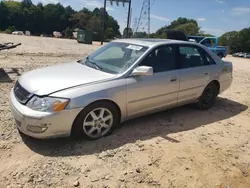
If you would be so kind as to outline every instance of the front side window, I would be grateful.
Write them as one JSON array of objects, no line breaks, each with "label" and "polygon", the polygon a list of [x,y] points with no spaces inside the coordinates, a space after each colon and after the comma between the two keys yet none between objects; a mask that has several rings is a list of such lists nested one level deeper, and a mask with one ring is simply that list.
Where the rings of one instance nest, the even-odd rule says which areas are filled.
[{"label": "front side window", "polygon": [[197,67],[206,65],[206,62],[204,60],[200,51],[197,47],[193,46],[183,46],[179,47],[179,60],[181,68],[186,68]]},{"label": "front side window", "polygon": [[134,64],[136,60],[142,56],[148,48],[143,46],[120,42],[110,42],[110,43],[100,48],[86,58],[87,59],[80,62],[82,62],[86,65],[100,70],[106,72],[110,73],[115,74],[121,73],[125,71]]},{"label": "front side window", "polygon": [[142,62],[141,65],[149,66],[153,68],[154,73],[163,72],[173,70],[176,68],[175,57],[175,50],[173,47],[169,46],[162,46],[153,50],[150,53]]}]

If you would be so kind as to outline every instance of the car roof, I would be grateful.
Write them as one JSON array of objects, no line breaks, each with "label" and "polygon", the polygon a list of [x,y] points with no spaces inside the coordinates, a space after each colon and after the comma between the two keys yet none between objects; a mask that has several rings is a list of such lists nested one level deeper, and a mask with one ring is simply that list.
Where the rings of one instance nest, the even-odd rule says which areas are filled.
[{"label": "car roof", "polygon": [[190,42],[177,40],[167,39],[159,39],[153,38],[155,39],[145,38],[135,38],[131,39],[132,38],[128,39],[118,39],[111,41],[114,42],[131,43],[131,44],[140,45],[144,46],[151,47],[161,44],[172,44],[179,43],[190,44]]},{"label": "car roof", "polygon": [[210,38],[215,39],[213,38],[217,38],[219,37],[211,36],[196,36],[190,35],[186,37],[191,38],[202,38],[202,39],[206,38]]}]

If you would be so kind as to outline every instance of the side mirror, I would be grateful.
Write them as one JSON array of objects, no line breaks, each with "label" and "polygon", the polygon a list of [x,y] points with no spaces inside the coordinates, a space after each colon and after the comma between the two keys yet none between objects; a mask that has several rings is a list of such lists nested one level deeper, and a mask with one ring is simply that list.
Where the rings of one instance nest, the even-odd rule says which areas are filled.
[{"label": "side mirror", "polygon": [[131,76],[149,76],[153,75],[153,68],[148,66],[140,66],[136,68],[135,68],[131,74]]}]

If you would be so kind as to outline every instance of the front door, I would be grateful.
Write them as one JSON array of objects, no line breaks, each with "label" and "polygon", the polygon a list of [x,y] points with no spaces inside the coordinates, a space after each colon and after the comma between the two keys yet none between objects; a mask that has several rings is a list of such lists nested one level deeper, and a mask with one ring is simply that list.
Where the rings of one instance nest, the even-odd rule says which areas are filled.
[{"label": "front door", "polygon": [[176,50],[174,46],[168,46],[162,46],[152,50],[152,52],[141,62],[139,66],[152,66],[154,74],[150,76],[128,77],[126,80],[127,84],[127,108],[128,116],[134,116],[152,111],[156,111],[163,108],[176,105],[177,101],[177,96],[179,85],[179,73],[177,69],[176,62]]}]

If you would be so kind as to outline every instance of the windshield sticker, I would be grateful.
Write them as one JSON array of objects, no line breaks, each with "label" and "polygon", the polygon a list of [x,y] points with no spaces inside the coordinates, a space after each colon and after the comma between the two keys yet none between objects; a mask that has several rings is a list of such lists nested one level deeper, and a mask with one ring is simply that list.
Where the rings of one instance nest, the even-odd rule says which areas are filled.
[{"label": "windshield sticker", "polygon": [[133,50],[139,51],[143,48],[141,46],[131,45],[130,45],[126,48]]}]

